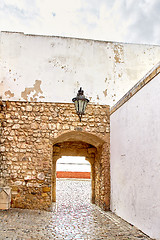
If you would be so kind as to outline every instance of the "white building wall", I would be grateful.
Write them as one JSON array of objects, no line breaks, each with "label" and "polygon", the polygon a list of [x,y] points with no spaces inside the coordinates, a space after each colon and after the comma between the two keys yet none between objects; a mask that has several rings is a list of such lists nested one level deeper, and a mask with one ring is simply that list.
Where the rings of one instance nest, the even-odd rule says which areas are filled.
[{"label": "white building wall", "polygon": [[160,46],[117,43],[89,40],[47,36],[42,36],[26,35],[22,33],[0,32],[0,95],[5,100],[35,101],[56,102],[71,102],[71,100],[77,93],[79,86],[83,88],[86,96],[90,99],[92,103],[107,104],[112,106],[116,102],[160,60]]},{"label": "white building wall", "polygon": [[111,115],[111,210],[129,222],[134,225],[153,238],[160,239],[160,73],[127,102]]},{"label": "white building wall", "polygon": [[90,163],[86,160],[85,161],[85,157],[68,156],[64,156],[59,159],[58,159],[56,167],[57,172],[58,171],[62,171],[79,172],[91,172],[91,167]]}]

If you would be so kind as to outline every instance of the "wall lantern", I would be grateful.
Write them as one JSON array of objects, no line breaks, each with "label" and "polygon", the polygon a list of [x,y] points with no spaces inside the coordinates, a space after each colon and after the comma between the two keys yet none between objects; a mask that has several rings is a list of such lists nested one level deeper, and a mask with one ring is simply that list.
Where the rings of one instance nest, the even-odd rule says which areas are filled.
[{"label": "wall lantern", "polygon": [[77,96],[71,100],[74,102],[76,111],[79,117],[81,123],[82,114],[83,115],[85,114],[85,110],[87,105],[89,101],[86,97],[85,99],[84,92],[80,86],[80,90],[78,90]]}]

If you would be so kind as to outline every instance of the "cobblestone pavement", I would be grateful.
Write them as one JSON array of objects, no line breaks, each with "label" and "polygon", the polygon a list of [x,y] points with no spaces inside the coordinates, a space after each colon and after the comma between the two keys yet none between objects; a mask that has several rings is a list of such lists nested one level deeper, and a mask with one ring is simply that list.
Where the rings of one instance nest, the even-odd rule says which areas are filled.
[{"label": "cobblestone pavement", "polygon": [[87,240],[100,240],[104,239],[113,240],[126,240],[133,239],[146,240],[151,238],[148,237],[140,231],[112,213],[102,211],[97,207],[90,203],[90,196],[91,186],[90,181],[71,181],[67,180],[63,181],[59,180],[57,183],[57,203],[53,205],[53,211],[49,212],[34,210],[11,209],[7,211],[0,211],[0,240],[8,239],[15,240],[28,240],[33,239],[37,240],[42,239],[66,239],[70,240],[74,239]]}]

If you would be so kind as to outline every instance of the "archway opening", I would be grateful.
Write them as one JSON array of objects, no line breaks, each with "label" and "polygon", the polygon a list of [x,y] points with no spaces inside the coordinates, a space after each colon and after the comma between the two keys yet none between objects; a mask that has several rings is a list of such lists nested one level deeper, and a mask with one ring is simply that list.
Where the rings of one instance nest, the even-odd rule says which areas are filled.
[{"label": "archway opening", "polygon": [[65,133],[61,134],[56,138],[54,139],[53,144],[53,150],[52,173],[52,202],[56,202],[56,164],[57,160],[64,156],[77,156],[84,157],[90,163],[91,167],[91,187],[92,191],[91,198],[91,202],[99,206],[104,210],[108,210],[110,205],[110,173],[109,150],[109,138],[104,134],[104,138],[97,135],[81,131],[66,131]]},{"label": "archway opening", "polygon": [[95,156],[97,149],[93,146],[91,144],[85,143],[81,141],[66,141],[64,142],[56,143],[53,148],[53,155],[52,174],[52,201],[55,202],[56,202],[56,177],[57,173],[56,170],[57,164],[56,164],[58,160],[59,159],[63,156],[82,157],[86,159],[89,163],[91,167],[91,185],[92,193],[91,202],[94,203],[95,203]]},{"label": "archway opening", "polygon": [[57,203],[62,203],[62,202],[66,204],[80,204],[84,202],[91,202],[91,191],[92,193],[91,184],[91,167],[90,163],[86,160],[85,161],[85,157],[75,156],[62,156],[61,158],[57,160],[56,167],[56,199]]}]

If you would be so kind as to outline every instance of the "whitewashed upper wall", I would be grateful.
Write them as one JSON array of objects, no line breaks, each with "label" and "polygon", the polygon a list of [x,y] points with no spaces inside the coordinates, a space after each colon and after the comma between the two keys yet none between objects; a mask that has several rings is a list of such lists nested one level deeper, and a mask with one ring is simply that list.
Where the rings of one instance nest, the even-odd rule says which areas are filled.
[{"label": "whitewashed upper wall", "polygon": [[47,36],[26,35],[22,33],[0,32],[0,95],[5,100],[35,101],[56,102],[70,102],[77,92],[80,86],[84,89],[85,95],[94,103],[113,105],[139,80],[160,60],[160,46],[116,43],[90,40],[68,38]]}]

